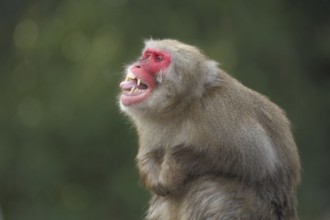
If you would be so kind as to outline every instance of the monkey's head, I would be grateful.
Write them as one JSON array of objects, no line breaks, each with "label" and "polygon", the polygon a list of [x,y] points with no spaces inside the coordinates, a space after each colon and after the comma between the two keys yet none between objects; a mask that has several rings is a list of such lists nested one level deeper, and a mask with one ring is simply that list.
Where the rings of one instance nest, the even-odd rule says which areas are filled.
[{"label": "monkey's head", "polygon": [[140,58],[134,63],[126,68],[125,79],[119,84],[122,91],[120,98],[120,105],[122,110],[128,113],[135,113],[156,114],[156,115],[173,112],[178,109],[182,110],[193,101],[199,99],[209,88],[220,85],[221,79],[220,72],[216,62],[209,60],[195,47],[187,45],[175,40],[149,40],[145,42],[145,47]]}]

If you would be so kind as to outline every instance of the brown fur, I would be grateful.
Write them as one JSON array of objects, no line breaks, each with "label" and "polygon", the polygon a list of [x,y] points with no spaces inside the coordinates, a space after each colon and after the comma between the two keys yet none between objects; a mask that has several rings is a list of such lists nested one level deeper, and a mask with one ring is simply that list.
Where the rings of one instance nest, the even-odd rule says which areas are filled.
[{"label": "brown fur", "polygon": [[300,165],[298,153],[290,129],[290,125],[283,111],[265,97],[249,89],[217,67],[216,62],[208,59],[196,48],[173,40],[165,40],[159,41],[151,40],[146,43],[146,48],[154,48],[169,52],[172,57],[172,63],[167,71],[160,72],[157,76],[158,86],[148,98],[139,104],[129,107],[121,105],[121,109],[130,117],[136,126],[139,138],[139,149],[137,157],[137,164],[142,181],[146,188],[152,192],[153,196],[147,216],[147,220],[182,220],[245,219],[250,220],[261,219],[282,220],[297,219],[295,190],[300,178]]}]

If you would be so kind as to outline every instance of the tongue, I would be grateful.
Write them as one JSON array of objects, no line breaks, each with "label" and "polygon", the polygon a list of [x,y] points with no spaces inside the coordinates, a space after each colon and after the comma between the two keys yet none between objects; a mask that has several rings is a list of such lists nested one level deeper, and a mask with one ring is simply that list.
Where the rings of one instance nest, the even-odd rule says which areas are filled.
[{"label": "tongue", "polygon": [[128,81],[124,81],[120,83],[120,88],[126,90],[130,90],[132,88],[137,86],[136,82],[132,80]]}]

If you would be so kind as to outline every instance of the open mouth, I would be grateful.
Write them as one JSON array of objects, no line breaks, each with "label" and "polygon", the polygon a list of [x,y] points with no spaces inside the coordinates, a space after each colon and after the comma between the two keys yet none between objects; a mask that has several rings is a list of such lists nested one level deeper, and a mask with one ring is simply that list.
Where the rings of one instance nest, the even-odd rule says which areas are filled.
[{"label": "open mouth", "polygon": [[125,78],[125,80],[120,83],[120,87],[122,91],[121,100],[121,102],[125,105],[129,105],[137,103],[143,100],[149,95],[150,91],[148,84],[143,81],[134,74],[132,72],[128,72],[128,73]]},{"label": "open mouth", "polygon": [[126,77],[124,81],[120,83],[120,87],[122,90],[123,94],[130,96],[132,96],[139,95],[143,93],[148,89],[148,85],[142,82],[141,79],[137,78],[133,73],[129,72]]}]

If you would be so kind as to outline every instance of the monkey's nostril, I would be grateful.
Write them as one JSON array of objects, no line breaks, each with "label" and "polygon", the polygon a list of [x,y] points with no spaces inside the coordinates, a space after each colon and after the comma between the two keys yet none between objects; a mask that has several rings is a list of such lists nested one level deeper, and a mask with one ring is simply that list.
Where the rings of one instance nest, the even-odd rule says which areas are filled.
[{"label": "monkey's nostril", "polygon": [[141,66],[139,65],[135,65],[136,68],[141,68]]}]

